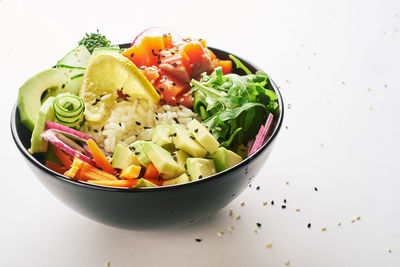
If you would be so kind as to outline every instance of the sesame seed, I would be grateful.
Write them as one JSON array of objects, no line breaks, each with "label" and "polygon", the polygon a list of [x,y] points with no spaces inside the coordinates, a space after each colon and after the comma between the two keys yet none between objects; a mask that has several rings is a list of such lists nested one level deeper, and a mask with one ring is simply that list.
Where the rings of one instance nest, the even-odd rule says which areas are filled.
[{"label": "sesame seed", "polygon": [[356,221],[353,219],[352,218],[351,223],[354,223]]},{"label": "sesame seed", "polygon": [[388,247],[388,252],[391,253],[393,251],[389,248]]},{"label": "sesame seed", "polygon": [[286,185],[289,185],[289,183],[290,182],[286,181]]},{"label": "sesame seed", "polygon": [[176,101],[176,98],[175,97],[171,97],[172,100],[175,101]]},{"label": "sesame seed", "polygon": [[272,243],[266,243],[265,246],[267,248],[271,248],[272,247]]},{"label": "sesame seed", "polygon": [[223,232],[219,232],[218,231],[217,236],[222,237],[224,233]]},{"label": "sesame seed", "polygon": [[184,98],[180,98],[179,101],[183,102],[184,100]]},{"label": "sesame seed", "polygon": [[120,123],[119,121],[119,126],[122,127],[121,121]]},{"label": "sesame seed", "polygon": [[296,212],[300,212],[300,209],[298,208],[296,208]]},{"label": "sesame seed", "polygon": [[356,220],[360,220],[361,218],[362,217],[358,216],[357,215]]},{"label": "sesame seed", "polygon": [[176,161],[177,161],[177,157],[175,156],[172,158]]},{"label": "sesame seed", "polygon": [[195,241],[197,242],[201,242],[203,240],[199,238],[196,238]]},{"label": "sesame seed", "polygon": [[327,229],[325,226],[321,228],[321,231],[326,231]]},{"label": "sesame seed", "polygon": [[201,175],[199,175],[198,179],[202,179],[204,177]]},{"label": "sesame seed", "polygon": [[288,202],[286,201],[288,200],[284,199],[284,203]]},{"label": "sesame seed", "polygon": [[189,137],[194,140],[195,140],[195,137],[191,136]]},{"label": "sesame seed", "polygon": [[142,128],[146,129],[150,129],[152,127],[145,126]]},{"label": "sesame seed", "polygon": [[260,188],[260,186],[258,186],[257,185],[256,190],[259,190]]},{"label": "sesame seed", "polygon": [[198,129],[195,129],[194,132],[197,133],[198,133]]},{"label": "sesame seed", "polygon": [[313,188],[315,189],[313,190],[318,191],[318,188],[316,187]]},{"label": "sesame seed", "polygon": [[289,260],[285,260],[287,261],[284,261],[285,266],[286,265],[290,265],[290,261]]},{"label": "sesame seed", "polygon": [[311,223],[308,223],[307,226],[309,228],[311,228]]},{"label": "sesame seed", "polygon": [[261,223],[258,222],[256,223],[257,227],[261,227]]},{"label": "sesame seed", "polygon": [[175,117],[173,118],[176,123],[179,124],[179,122],[177,118]]},{"label": "sesame seed", "polygon": [[241,218],[240,214],[239,214],[235,217],[237,220]]},{"label": "sesame seed", "polygon": [[254,231],[254,233],[258,233],[258,229],[256,228],[252,231]]},{"label": "sesame seed", "polygon": [[341,226],[342,223],[340,222],[338,222],[338,226]]},{"label": "sesame seed", "polygon": [[232,216],[233,213],[233,209],[229,209],[228,213],[230,217],[231,216]]},{"label": "sesame seed", "polygon": [[136,121],[136,123],[135,121],[136,125],[140,126],[142,124],[140,122]]},{"label": "sesame seed", "polygon": [[283,205],[281,206],[283,210],[284,209],[286,208],[286,205]]},{"label": "sesame seed", "polygon": [[233,230],[233,227],[229,227],[228,230],[230,232],[234,231]]},{"label": "sesame seed", "polygon": [[139,155],[141,153],[139,152],[135,152],[135,155]]},{"label": "sesame seed", "polygon": [[274,205],[274,201],[272,199],[271,204],[272,205]]},{"label": "sesame seed", "polygon": [[242,206],[246,205],[245,204],[244,200],[243,203],[242,201],[240,205]]},{"label": "sesame seed", "polygon": [[134,53],[131,53],[130,57],[133,57],[134,55]]},{"label": "sesame seed", "polygon": [[98,130],[96,129],[94,129],[93,132],[98,133]]},{"label": "sesame seed", "polygon": [[267,200],[266,202],[265,200],[263,203],[264,206],[268,204]]},{"label": "sesame seed", "polygon": [[64,89],[65,88],[65,84],[62,84],[61,88]]}]

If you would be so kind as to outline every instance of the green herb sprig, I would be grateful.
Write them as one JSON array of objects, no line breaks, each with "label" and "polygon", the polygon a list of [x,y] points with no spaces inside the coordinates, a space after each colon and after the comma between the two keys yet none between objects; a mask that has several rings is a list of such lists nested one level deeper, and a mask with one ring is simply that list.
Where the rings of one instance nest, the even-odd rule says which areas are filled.
[{"label": "green herb sprig", "polygon": [[95,48],[98,47],[110,47],[111,41],[108,40],[104,35],[100,34],[98,29],[97,28],[97,33],[92,33],[90,34],[86,33],[84,38],[78,42],[79,45],[83,45],[88,49],[91,54]]}]

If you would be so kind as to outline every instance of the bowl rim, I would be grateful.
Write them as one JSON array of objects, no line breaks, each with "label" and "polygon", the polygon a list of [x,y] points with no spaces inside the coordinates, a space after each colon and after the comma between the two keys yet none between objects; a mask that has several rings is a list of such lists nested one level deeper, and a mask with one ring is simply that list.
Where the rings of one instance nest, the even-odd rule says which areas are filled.
[{"label": "bowl rim", "polygon": [[[266,142],[253,154],[234,166],[221,172],[215,174],[206,178],[188,182],[188,183],[164,186],[137,188],[109,187],[87,183],[88,182],[79,181],[60,174],[48,168],[31,155],[21,142],[16,129],[16,117],[18,101],[14,104],[11,115],[10,124],[11,132],[15,143],[22,154],[34,165],[43,171],[62,181],[78,186],[82,186],[89,189],[126,193],[133,192],[141,193],[148,192],[155,192],[169,190],[177,190],[183,188],[188,188],[197,185],[197,184],[210,182],[234,171],[244,166],[261,155],[264,150],[272,143],[278,134],[283,123],[284,111],[284,104],[280,90],[273,80],[268,76],[272,86],[277,96],[280,113],[272,133]],[[246,63],[259,71],[264,71],[260,68],[251,62],[233,54],[217,48],[209,47],[211,50],[222,53],[233,55],[241,61]],[[119,44],[122,48],[130,45],[129,43]]]}]

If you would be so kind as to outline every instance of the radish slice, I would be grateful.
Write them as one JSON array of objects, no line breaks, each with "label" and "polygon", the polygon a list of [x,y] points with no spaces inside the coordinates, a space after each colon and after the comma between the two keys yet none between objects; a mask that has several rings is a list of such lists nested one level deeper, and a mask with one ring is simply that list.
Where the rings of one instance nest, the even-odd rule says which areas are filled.
[{"label": "radish slice", "polygon": [[69,154],[82,160],[86,162],[91,165],[96,166],[95,162],[93,160],[86,156],[78,152],[60,140],[57,136],[57,132],[53,129],[49,129],[41,133],[41,137],[55,146]]},{"label": "radish slice", "polygon": [[83,141],[87,141],[85,140],[91,139],[95,140],[94,138],[87,135],[81,132],[63,125],[54,122],[48,121],[46,121],[46,125],[48,129],[54,129],[63,134],[67,135],[68,137],[77,139]]},{"label": "radish slice", "polygon": [[249,140],[247,145],[246,154],[248,156],[250,152],[255,140],[254,139],[250,139],[252,140]]},{"label": "radish slice", "polygon": [[269,132],[272,128],[273,120],[273,116],[270,112],[270,114],[265,125],[265,130],[266,128],[264,138],[262,144],[263,144],[268,140],[268,136]]},{"label": "radish slice", "polygon": [[145,36],[161,36],[164,34],[171,34],[173,42],[174,41],[182,41],[183,38],[177,33],[174,31],[170,29],[164,27],[154,26],[156,27],[151,27],[143,31],[136,36],[131,45],[131,46],[138,45]]},{"label": "radish slice", "polygon": [[253,146],[250,151],[249,156],[251,155],[260,148],[261,148],[264,143],[264,140],[269,129],[271,125],[273,118],[273,117],[272,113],[270,113],[267,119],[267,120],[266,124],[261,126],[258,134],[257,135],[256,139],[254,142]]},{"label": "radish slice", "polygon": [[85,149],[85,154],[92,158],[93,158],[93,155],[92,155],[88,145],[86,143],[83,145],[84,151]]},{"label": "radish slice", "polygon": [[60,139],[63,143],[69,146],[75,150],[83,154],[86,154],[84,148],[76,143],[74,141],[67,137],[62,134],[56,132],[56,137]]}]

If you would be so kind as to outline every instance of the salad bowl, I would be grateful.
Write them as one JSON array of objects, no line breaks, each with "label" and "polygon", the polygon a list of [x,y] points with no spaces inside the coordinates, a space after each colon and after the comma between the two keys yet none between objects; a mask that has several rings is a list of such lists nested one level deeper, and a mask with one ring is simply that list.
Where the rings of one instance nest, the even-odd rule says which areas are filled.
[{"label": "salad bowl", "polygon": [[[283,100],[278,88],[270,78],[271,85],[278,98],[279,110],[279,115],[272,126],[271,133],[268,139],[261,148],[238,164],[233,167],[207,178],[183,184],[164,187],[144,188],[125,188],[103,187],[78,181],[59,174],[49,169],[43,165],[43,159],[36,155],[32,155],[27,151],[30,146],[30,132],[21,122],[17,104],[13,109],[10,123],[12,135],[16,145],[34,174],[47,189],[62,202],[77,212],[97,222],[115,227],[136,230],[147,230],[171,227],[179,227],[194,223],[224,208],[247,188],[248,184],[252,182],[266,161],[272,149],[282,125],[284,110]],[[219,59],[229,59],[230,53],[214,48],[210,48]],[[251,72],[262,71],[257,66],[241,58],[237,57]],[[127,48],[131,44],[121,44],[120,48]],[[244,74],[239,70],[234,70],[239,74]]]}]

